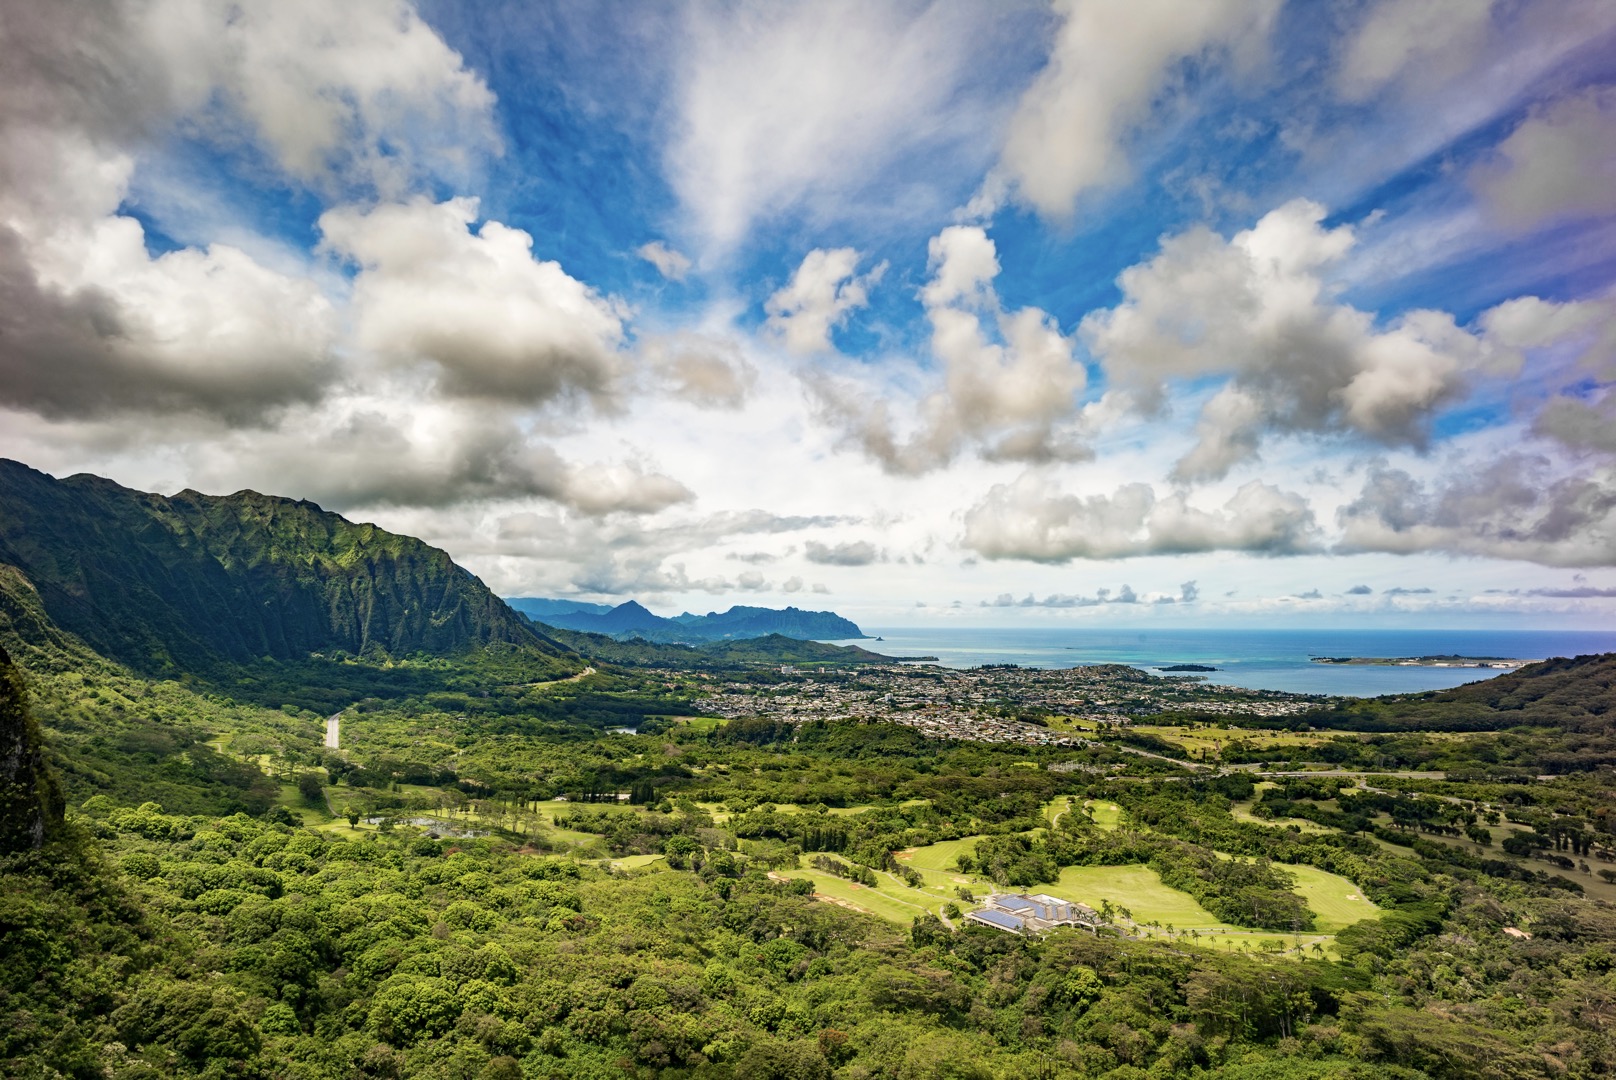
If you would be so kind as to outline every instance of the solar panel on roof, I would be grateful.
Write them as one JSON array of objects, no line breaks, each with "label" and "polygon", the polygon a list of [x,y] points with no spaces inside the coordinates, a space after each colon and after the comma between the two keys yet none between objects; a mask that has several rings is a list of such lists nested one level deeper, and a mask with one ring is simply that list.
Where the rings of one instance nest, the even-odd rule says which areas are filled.
[{"label": "solar panel on roof", "polygon": [[972,917],[1003,929],[1010,930],[1020,930],[1024,925],[1023,920],[1019,917],[1002,912],[990,910],[981,910],[970,913]]}]

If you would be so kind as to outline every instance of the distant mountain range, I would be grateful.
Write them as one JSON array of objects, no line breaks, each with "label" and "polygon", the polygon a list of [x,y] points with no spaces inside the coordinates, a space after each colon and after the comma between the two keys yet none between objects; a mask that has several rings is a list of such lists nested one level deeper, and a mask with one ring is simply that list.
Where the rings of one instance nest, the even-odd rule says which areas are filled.
[{"label": "distant mountain range", "polygon": [[794,607],[775,609],[735,605],[727,611],[698,615],[687,612],[671,618],[659,617],[633,600],[614,607],[568,600],[518,597],[505,600],[512,608],[547,626],[606,635],[621,641],[639,639],[657,643],[696,643],[757,638],[773,635],[802,640],[843,640],[867,637],[856,624],[832,612],[803,611]]}]

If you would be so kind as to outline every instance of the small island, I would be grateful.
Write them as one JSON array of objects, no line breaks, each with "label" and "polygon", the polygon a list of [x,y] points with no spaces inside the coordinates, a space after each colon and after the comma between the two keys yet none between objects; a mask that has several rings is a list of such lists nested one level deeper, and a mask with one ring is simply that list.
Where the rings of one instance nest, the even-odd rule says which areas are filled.
[{"label": "small island", "polygon": [[1167,666],[1158,666],[1155,670],[1166,672],[1215,672],[1221,669],[1217,667],[1190,663]]},{"label": "small island", "polygon": [[1311,662],[1327,664],[1351,665],[1445,667],[1512,670],[1537,661],[1523,659],[1494,657],[1470,657],[1454,655],[1436,655],[1432,656],[1392,658],[1362,657],[1332,657],[1316,656],[1311,658]]}]

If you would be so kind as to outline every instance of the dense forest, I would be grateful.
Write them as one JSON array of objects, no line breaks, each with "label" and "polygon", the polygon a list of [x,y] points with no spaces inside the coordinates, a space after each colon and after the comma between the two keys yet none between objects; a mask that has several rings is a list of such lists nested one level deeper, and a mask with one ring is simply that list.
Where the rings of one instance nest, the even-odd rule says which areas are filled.
[{"label": "dense forest", "polygon": [[[0,1074],[19,1077],[508,1078],[516,1077],[953,1078],[1595,1078],[1616,1072],[1616,796],[1603,748],[1613,658],[1574,658],[1440,694],[1327,705],[1292,717],[1155,715],[1061,744],[939,739],[894,722],[705,716],[697,705],[720,683],[790,691],[845,663],[879,681],[885,660],[767,639],[715,650],[624,644],[493,617],[453,647],[333,646],[240,659],[223,643],[187,668],[197,625],[182,607],[140,614],[141,650],[104,649],[72,619],[158,604],[151,574],[101,575],[72,531],[82,607],[60,606],[69,558],[32,533],[28,566],[0,567],[0,896]],[[298,564],[327,584],[419,582],[419,560],[379,555],[335,525],[304,553],[282,528],[274,556],[238,559],[242,509],[142,508],[220,566]],[[989,896],[1009,890],[1049,893],[1093,908],[1093,924],[1007,934],[966,917]],[[1078,731],[1066,717],[1045,715],[1040,730]],[[177,589],[192,556],[163,564]],[[438,609],[451,625],[481,602]],[[434,579],[471,590],[450,564]]]}]

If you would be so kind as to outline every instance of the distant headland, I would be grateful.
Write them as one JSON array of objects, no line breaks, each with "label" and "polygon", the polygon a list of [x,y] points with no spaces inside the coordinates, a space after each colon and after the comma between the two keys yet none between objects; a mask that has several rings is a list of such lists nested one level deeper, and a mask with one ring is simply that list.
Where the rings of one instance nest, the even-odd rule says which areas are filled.
[{"label": "distant headland", "polygon": [[544,598],[518,597],[506,599],[507,605],[537,622],[562,629],[603,634],[623,641],[636,639],[665,644],[698,644],[708,642],[757,638],[775,634],[789,638],[818,641],[864,639],[868,637],[855,623],[830,611],[807,611],[791,607],[776,609],[735,605],[727,611],[698,615],[687,612],[671,618],[657,616],[633,599],[615,607],[603,604]]},{"label": "distant headland", "polygon": [[1406,666],[1495,669],[1513,670],[1538,661],[1533,660],[1497,657],[1472,657],[1452,655],[1435,655],[1431,656],[1392,658],[1362,657],[1331,657],[1317,656],[1310,658],[1312,663],[1347,665]]}]

